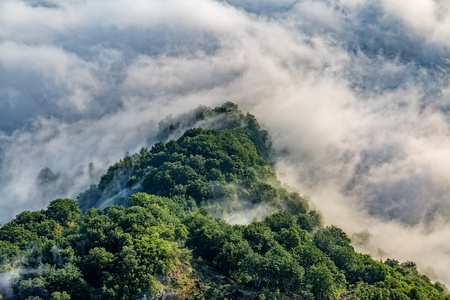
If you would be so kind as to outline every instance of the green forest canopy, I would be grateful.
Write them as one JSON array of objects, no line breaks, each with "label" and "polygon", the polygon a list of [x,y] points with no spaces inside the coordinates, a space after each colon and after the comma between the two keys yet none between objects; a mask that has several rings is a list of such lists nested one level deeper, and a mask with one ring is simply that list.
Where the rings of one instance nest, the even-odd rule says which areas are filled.
[{"label": "green forest canopy", "polygon": [[[310,299],[450,299],[443,284],[431,282],[426,276],[419,274],[413,262],[400,263],[392,258],[382,262],[355,251],[347,234],[335,226],[322,227],[319,213],[309,209],[307,202],[297,193],[283,188],[277,179],[272,167],[266,160],[270,154],[270,145],[267,134],[252,115],[242,113],[233,103],[227,103],[213,110],[202,106],[196,110],[195,119],[220,119],[224,125],[220,129],[210,130],[199,128],[189,129],[177,140],[157,143],[149,149],[145,148],[111,166],[98,183],[79,195],[76,202],[70,199],[54,199],[45,210],[31,212],[26,210],[0,228],[0,299],[148,299],[165,297],[171,299]],[[211,215],[222,216],[259,203],[271,208],[272,213],[247,225],[231,225]],[[173,124],[163,124],[162,133],[167,135],[181,126],[177,122]]]}]

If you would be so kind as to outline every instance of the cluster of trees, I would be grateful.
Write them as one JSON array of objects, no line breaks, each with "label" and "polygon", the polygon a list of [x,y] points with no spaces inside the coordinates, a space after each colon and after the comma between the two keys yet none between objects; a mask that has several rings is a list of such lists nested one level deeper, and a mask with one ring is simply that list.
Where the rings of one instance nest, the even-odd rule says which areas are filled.
[{"label": "cluster of trees", "polygon": [[[287,211],[279,211],[249,225],[231,225],[219,218],[213,218],[204,207],[194,212],[187,212],[183,206],[172,199],[138,192],[130,197],[127,207],[116,205],[100,210],[92,208],[82,214],[76,202],[69,199],[58,199],[51,202],[47,209],[35,212],[25,211],[0,229],[1,295],[7,299],[139,299],[163,293],[170,294],[175,298],[208,298],[208,289],[201,290],[191,282],[187,291],[181,292],[180,282],[171,278],[178,266],[189,266],[193,257],[200,260],[231,281],[238,283],[236,289],[251,290],[249,298],[276,294],[286,298],[315,299],[335,299],[341,297],[349,299],[450,299],[445,294],[444,287],[438,283],[432,284],[428,278],[419,274],[412,262],[401,264],[397,261],[388,259],[383,263],[372,259],[367,255],[355,252],[347,235],[339,228],[332,226],[323,228],[317,215],[312,211],[294,214]],[[183,276],[199,281],[197,273],[184,272]]]},{"label": "cluster of trees", "polygon": [[[150,299],[155,296],[176,299],[268,299],[275,297],[282,299],[450,299],[443,286],[418,273],[415,264],[411,262],[402,263],[389,259],[384,262],[374,260],[369,256],[355,251],[348,236],[335,226],[323,227],[318,213],[309,209],[307,203],[297,193],[288,191],[280,185],[271,166],[263,157],[269,150],[266,132],[260,128],[253,116],[240,113],[235,105],[229,103],[213,110],[203,108],[203,114],[223,115],[223,120],[235,127],[211,130],[193,129],[186,131],[178,140],[155,144],[151,149],[144,148],[138,153],[126,157],[109,168],[98,184],[79,195],[78,203],[69,199],[53,200],[45,210],[33,212],[25,211],[0,228],[0,299]],[[242,205],[265,203],[275,212],[247,225],[230,225],[220,218],[211,216],[210,212],[238,211]],[[106,202],[114,204],[99,210]]]},{"label": "cluster of trees", "polygon": [[[272,184],[277,182],[273,169],[263,157],[270,152],[267,132],[261,128],[254,116],[242,114],[234,104],[228,103],[213,110],[202,108],[203,114],[222,114],[221,122],[233,126],[240,126],[216,130],[207,130],[199,128],[187,130],[178,140],[172,140],[166,143],[159,142],[149,149],[143,148],[136,154],[127,156],[119,162],[111,166],[101,179],[98,185],[93,185],[86,191],[80,194],[77,200],[83,210],[93,207],[100,207],[114,199],[115,203],[125,204],[129,195],[138,192],[144,192],[173,198],[179,203],[193,210],[211,204],[216,200],[221,199],[228,203],[222,206],[239,208],[242,204],[236,199],[244,199],[250,203],[264,202],[268,203],[281,202],[282,198],[289,197],[285,191],[281,196]],[[301,201],[301,197],[295,196],[295,202]]]},{"label": "cluster of trees", "polygon": [[[213,266],[237,282],[265,291],[279,291],[291,297],[298,295],[301,299],[336,299],[341,297],[347,299],[450,299],[444,295],[444,288],[440,283],[432,284],[426,276],[420,275],[411,261],[400,265],[398,261],[389,259],[383,262],[373,260],[369,255],[357,253],[351,245],[351,241],[343,231],[335,226],[323,227],[317,221],[315,214],[305,213],[296,215],[285,211],[272,214],[261,221],[255,221],[246,226],[238,225],[232,226],[219,219],[214,219],[203,210],[188,216],[184,221],[189,233],[186,245],[193,249],[194,253],[206,260]],[[302,226],[306,219],[312,225],[307,230]]]},{"label": "cluster of trees", "polygon": [[131,207],[111,206],[103,210],[90,209],[83,215],[76,202],[69,199],[58,199],[51,202],[46,210],[31,212],[25,211],[0,229],[0,251],[1,271],[4,277],[0,292],[5,298],[22,299],[138,299],[146,295],[156,294],[159,288],[157,278],[166,276],[179,262],[179,250],[176,241],[186,239],[186,229],[167,207],[163,207],[157,204],[166,200],[157,199],[143,206],[135,206],[132,199],[130,203]]},{"label": "cluster of trees", "polygon": [[220,130],[234,128],[239,128],[244,129],[248,137],[255,146],[258,152],[263,158],[267,160],[271,153],[271,144],[266,130],[262,129],[254,116],[248,113],[244,115],[235,103],[227,102],[217,108],[211,108],[204,106],[199,106],[194,110],[185,114],[175,117],[170,116],[159,123],[159,140],[163,141],[175,136],[181,136],[187,129],[199,127],[210,129],[215,129]]}]

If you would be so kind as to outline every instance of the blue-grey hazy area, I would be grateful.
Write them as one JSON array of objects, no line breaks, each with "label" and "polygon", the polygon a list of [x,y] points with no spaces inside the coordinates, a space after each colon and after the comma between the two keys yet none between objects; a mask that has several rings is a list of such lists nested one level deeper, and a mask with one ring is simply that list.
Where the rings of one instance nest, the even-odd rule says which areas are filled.
[{"label": "blue-grey hazy area", "polygon": [[[450,3],[446,0],[238,0],[221,1],[201,0],[63,0],[35,1],[1,0],[0,9],[0,223],[6,222],[23,210],[35,210],[45,207],[54,197],[75,197],[95,182],[110,164],[158,140],[158,123],[168,116],[175,118],[201,105],[214,106],[230,101],[256,116],[271,135],[275,152],[274,162],[281,180],[309,196],[311,205],[322,212],[326,224],[337,224],[357,239],[363,235],[372,237],[358,244],[359,250],[371,252],[374,257],[416,261],[421,272],[450,285],[450,97]],[[44,167],[51,168],[51,185],[37,178]]]}]

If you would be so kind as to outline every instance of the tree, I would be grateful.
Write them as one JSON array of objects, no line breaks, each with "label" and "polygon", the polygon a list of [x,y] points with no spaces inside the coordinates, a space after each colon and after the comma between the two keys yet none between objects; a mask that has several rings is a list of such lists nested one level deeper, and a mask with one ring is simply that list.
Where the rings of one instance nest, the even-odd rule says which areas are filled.
[{"label": "tree", "polygon": [[280,232],[283,228],[287,229],[294,225],[295,224],[295,220],[294,216],[286,212],[277,212],[271,215],[270,215],[265,218],[264,223],[268,225],[273,231],[278,232]]},{"label": "tree", "polygon": [[52,170],[50,168],[46,167],[42,169],[41,169],[37,177],[37,183],[41,186],[45,186],[55,182],[58,180],[58,175],[54,174]]},{"label": "tree", "polygon": [[57,222],[62,225],[68,225],[72,222],[80,218],[81,212],[79,208],[77,203],[70,199],[58,199],[54,200],[48,205],[46,213],[48,217],[53,219]]},{"label": "tree", "polygon": [[301,238],[299,233],[296,229],[292,228],[287,229],[283,227],[277,237],[277,240],[280,244],[284,246],[286,250],[290,250],[301,245]]},{"label": "tree", "polygon": [[58,292],[62,293],[65,292],[73,299],[78,299],[80,300],[88,298],[89,291],[88,290],[88,286],[85,280],[83,279],[82,274],[78,267],[71,263],[67,263],[63,268],[58,269],[51,267],[46,267],[44,271],[44,275],[47,279],[48,284],[47,289],[51,292],[49,293]]},{"label": "tree", "polygon": [[323,264],[319,264],[311,266],[307,271],[305,280],[307,284],[311,286],[311,290],[314,295],[316,299],[326,299],[335,298],[339,296],[343,287],[339,285],[339,281],[333,275],[333,274],[327,266]]},{"label": "tree", "polygon": [[49,294],[45,287],[46,283],[45,279],[39,276],[39,277],[30,278],[23,280],[19,281],[21,282],[17,285],[17,298],[20,299],[29,299],[29,297],[39,297],[39,299],[50,299]]},{"label": "tree", "polygon": [[263,255],[271,249],[275,243],[274,236],[269,227],[263,223],[259,222],[253,222],[247,226],[243,231],[243,236],[249,243],[252,249],[257,253]]}]

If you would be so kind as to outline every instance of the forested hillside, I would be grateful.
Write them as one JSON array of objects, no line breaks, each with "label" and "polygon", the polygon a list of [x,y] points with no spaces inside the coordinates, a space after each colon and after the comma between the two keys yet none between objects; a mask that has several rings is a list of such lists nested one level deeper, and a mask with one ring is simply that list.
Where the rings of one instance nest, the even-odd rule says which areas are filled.
[{"label": "forested hillside", "polygon": [[[215,109],[199,108],[195,119],[183,124],[179,121],[161,123],[163,135],[167,136],[183,127],[201,120],[214,120],[216,129],[189,128],[179,139],[158,143],[149,149],[143,148],[136,154],[128,155],[108,169],[98,184],[94,184],[74,201],[70,199],[54,199],[45,210],[31,212],[26,210],[0,228],[0,298],[13,299],[282,299],[450,299],[443,285],[431,282],[426,276],[419,274],[413,262],[399,262],[390,258],[383,262],[374,260],[367,254],[356,253],[347,234],[335,226],[323,227],[319,213],[309,209],[307,202],[297,193],[282,187],[270,163],[266,161],[270,153],[269,137],[251,114],[243,115],[233,103],[227,103]],[[222,218],[260,205],[267,209],[268,215],[247,225],[230,225]]]}]

